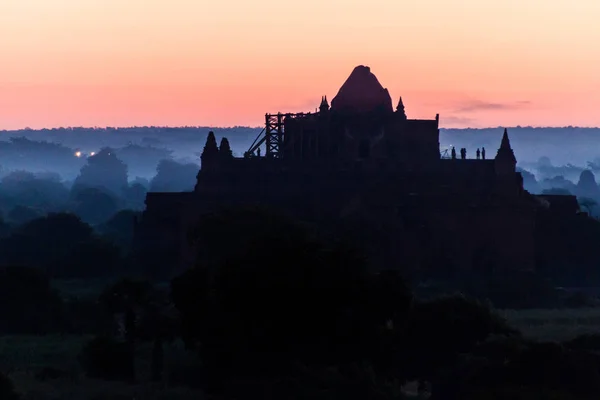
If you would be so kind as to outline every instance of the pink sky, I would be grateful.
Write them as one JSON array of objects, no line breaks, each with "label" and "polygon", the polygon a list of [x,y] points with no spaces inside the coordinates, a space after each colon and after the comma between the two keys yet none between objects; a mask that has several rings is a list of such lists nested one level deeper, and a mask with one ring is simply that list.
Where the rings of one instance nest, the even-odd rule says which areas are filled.
[{"label": "pink sky", "polygon": [[267,0],[1,0],[0,11],[0,129],[70,126],[190,125],[261,125],[266,111],[310,111],[317,106],[322,95],[332,98],[356,64],[368,65],[395,100],[402,95],[410,118],[432,118],[439,112],[442,127],[518,125],[551,126],[563,125],[600,126],[600,4],[599,0],[468,0],[370,1],[327,0],[281,1]]}]

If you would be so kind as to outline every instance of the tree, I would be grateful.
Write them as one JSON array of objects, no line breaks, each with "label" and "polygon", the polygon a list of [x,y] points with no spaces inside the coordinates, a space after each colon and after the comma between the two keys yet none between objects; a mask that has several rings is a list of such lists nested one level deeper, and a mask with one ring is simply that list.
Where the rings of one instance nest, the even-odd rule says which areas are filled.
[{"label": "tree", "polygon": [[116,195],[120,195],[123,190],[128,187],[128,170],[127,165],[120,160],[112,149],[108,148],[103,148],[96,154],[87,158],[87,164],[81,168],[79,176],[75,179],[74,186],[102,188],[111,192]]},{"label": "tree", "polygon": [[561,188],[552,188],[544,190],[542,192],[543,195],[572,195],[572,194],[569,190]]},{"label": "tree", "polygon": [[196,183],[196,178],[199,168],[199,166],[195,164],[181,164],[172,160],[165,159],[160,161],[157,167],[157,175],[151,180],[150,187],[150,192],[169,192],[192,191]]},{"label": "tree", "polygon": [[9,221],[14,224],[18,225],[22,225],[33,220],[38,218],[42,216],[42,214],[39,210],[33,209],[35,208],[19,205],[15,206],[17,207],[12,208],[9,212],[7,216]]},{"label": "tree", "polygon": [[406,330],[398,332],[396,339],[401,350],[397,353],[405,367],[402,375],[406,380],[436,381],[443,370],[454,365],[457,361],[460,354],[469,353],[478,345],[493,335],[513,336],[519,333],[510,327],[506,322],[496,314],[486,305],[480,302],[460,295],[439,298],[431,301],[415,303],[406,322]]},{"label": "tree", "polygon": [[138,182],[130,184],[125,192],[124,197],[125,202],[126,200],[126,207],[131,209],[138,210],[143,210],[145,205],[144,205],[147,193],[147,187],[142,184]]},{"label": "tree", "polygon": [[140,212],[131,210],[121,210],[108,219],[107,221],[98,227],[98,231],[109,238],[123,249],[130,251],[134,236],[134,220],[142,214]]},{"label": "tree", "polygon": [[93,229],[74,214],[64,213],[52,213],[44,217],[33,220],[16,229],[10,236],[0,240],[0,260],[6,264],[30,266],[40,268],[49,276],[53,278],[60,277],[64,278],[109,276],[121,266],[121,256],[118,248],[111,243],[94,234]]},{"label": "tree", "polygon": [[124,337],[128,355],[128,376],[131,381],[135,380],[135,344],[138,339],[152,340],[154,342],[152,356],[152,379],[156,381],[161,378],[164,358],[163,343],[172,337],[172,320],[164,313],[168,306],[167,299],[149,283],[145,281],[126,279],[122,279],[104,290],[100,297],[100,301],[112,315],[123,315]]},{"label": "tree", "polygon": [[15,171],[2,178],[1,187],[2,191],[8,195],[13,199],[12,203],[17,206],[27,207],[31,207],[45,211],[51,211],[55,208],[64,205],[68,199],[68,190],[60,180],[60,177],[47,174],[40,174],[36,175],[30,172],[24,171]]},{"label": "tree", "polygon": [[11,380],[0,371],[0,398],[4,400],[19,400],[20,396],[16,392],[13,384]]},{"label": "tree", "polygon": [[85,221],[91,224],[98,224],[106,221],[117,212],[119,206],[118,203],[118,199],[106,191],[98,188],[90,187],[80,187],[74,189],[74,204],[73,211]]},{"label": "tree", "polygon": [[598,204],[597,201],[591,198],[583,197],[582,197],[578,199],[579,205],[587,210],[588,214],[592,215],[594,210]]},{"label": "tree", "polygon": [[322,237],[305,225],[256,209],[233,209],[205,216],[200,221],[191,238],[199,245],[199,265],[172,283],[173,301],[182,315],[182,329],[187,341],[199,344],[203,360],[213,373],[234,374],[281,374],[296,361],[312,365],[325,365],[366,361],[379,357],[378,336],[381,329],[407,309],[406,304],[383,307],[385,302],[395,298],[400,304],[410,298],[405,292],[394,293],[390,288],[407,288],[396,284],[394,279],[377,279],[367,271],[365,259],[353,249],[332,239]]},{"label": "tree", "polygon": [[2,318],[0,324],[0,333],[5,334],[45,334],[59,332],[66,328],[66,324],[63,303],[59,295],[51,288],[48,278],[38,270],[30,268],[17,266],[0,267],[0,314]]}]

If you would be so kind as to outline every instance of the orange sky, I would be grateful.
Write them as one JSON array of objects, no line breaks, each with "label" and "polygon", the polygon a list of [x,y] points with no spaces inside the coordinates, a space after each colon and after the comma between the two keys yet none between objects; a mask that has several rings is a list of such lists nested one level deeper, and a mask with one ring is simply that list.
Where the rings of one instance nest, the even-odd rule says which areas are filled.
[{"label": "orange sky", "polygon": [[331,99],[356,64],[368,64],[396,101],[402,95],[410,118],[432,118],[439,112],[442,127],[517,125],[565,125],[600,126],[600,0],[368,0],[284,0],[0,0],[0,128],[74,126],[173,125],[261,125],[265,112],[313,110],[324,93]]}]

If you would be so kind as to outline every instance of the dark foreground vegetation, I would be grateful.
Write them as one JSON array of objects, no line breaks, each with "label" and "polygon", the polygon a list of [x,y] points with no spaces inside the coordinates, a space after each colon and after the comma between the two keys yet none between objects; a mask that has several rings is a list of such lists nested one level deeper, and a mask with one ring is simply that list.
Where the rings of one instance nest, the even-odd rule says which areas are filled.
[{"label": "dark foreground vegetation", "polygon": [[[197,266],[168,282],[148,282],[114,240],[69,214],[56,214],[10,229],[1,254],[12,254],[14,264],[0,269],[0,399],[185,399],[209,397],[220,399],[265,398],[292,399],[400,399],[420,396],[438,399],[596,399],[600,397],[600,336],[591,332],[544,339],[533,337],[527,325],[500,308],[523,299],[527,307],[588,307],[584,311],[594,313],[594,296],[564,294],[532,276],[473,277],[461,288],[408,281],[395,270],[373,272],[357,248],[310,225],[253,209],[231,210],[205,216],[190,238],[201,243]],[[55,223],[64,231],[64,239],[51,232]],[[84,290],[81,281],[97,288]]]}]

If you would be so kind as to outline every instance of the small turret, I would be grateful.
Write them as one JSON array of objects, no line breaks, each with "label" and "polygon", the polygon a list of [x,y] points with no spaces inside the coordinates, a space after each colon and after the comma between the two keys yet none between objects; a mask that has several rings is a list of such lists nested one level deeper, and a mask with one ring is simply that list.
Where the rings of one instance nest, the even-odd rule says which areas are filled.
[{"label": "small turret", "polygon": [[326,96],[323,96],[322,99],[319,109],[321,113],[324,113],[329,111],[329,105]]},{"label": "small turret", "polygon": [[219,154],[219,148],[218,150],[216,139],[213,131],[210,131],[208,134],[205,146],[201,155],[201,169],[212,169],[215,165],[218,160]]},{"label": "small turret", "polygon": [[396,112],[400,117],[402,120],[406,120],[407,118],[405,111],[405,109],[402,98],[400,96],[398,104],[396,108]]},{"label": "small turret", "polygon": [[219,148],[219,152],[220,158],[225,160],[233,158],[233,155],[229,142],[227,138],[223,137],[220,144]]},{"label": "small turret", "polygon": [[505,128],[500,147],[495,158],[496,170],[498,174],[508,174],[516,172],[516,167],[517,161],[512,148],[510,142],[506,128]]},{"label": "small turret", "polygon": [[501,143],[494,161],[497,179],[496,186],[496,190],[503,195],[517,195],[523,192],[523,179],[521,174],[516,171],[516,165],[517,161],[509,141],[507,130],[505,128]]}]

